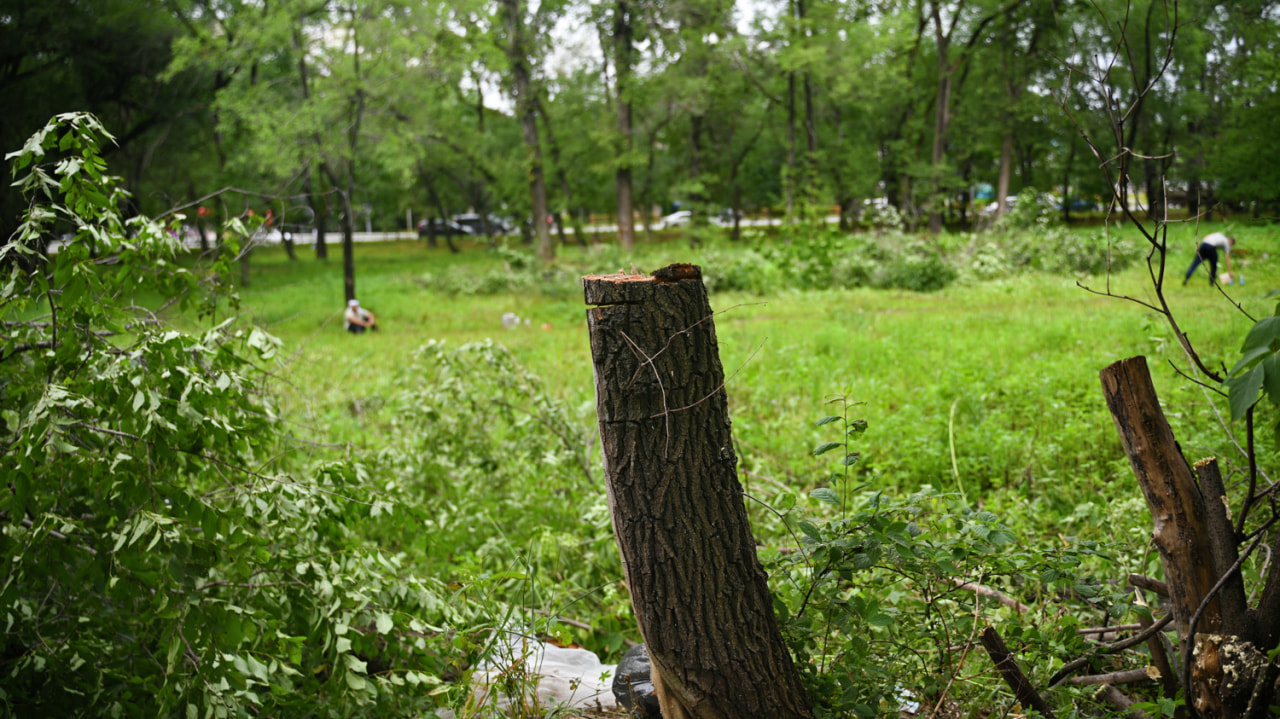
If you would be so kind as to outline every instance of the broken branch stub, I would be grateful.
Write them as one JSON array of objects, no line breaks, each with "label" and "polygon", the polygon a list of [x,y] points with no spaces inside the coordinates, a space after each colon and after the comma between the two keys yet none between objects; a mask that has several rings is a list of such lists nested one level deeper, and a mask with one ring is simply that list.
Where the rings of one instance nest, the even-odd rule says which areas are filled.
[{"label": "broken branch stub", "polygon": [[651,661],[658,695],[665,719],[701,718],[812,717],[800,680],[778,628],[765,575],[757,558],[736,468],[724,381],[710,305],[696,265],[676,265],[655,273],[655,277],[624,274],[583,278],[588,315],[600,430],[612,521],[633,606]]}]

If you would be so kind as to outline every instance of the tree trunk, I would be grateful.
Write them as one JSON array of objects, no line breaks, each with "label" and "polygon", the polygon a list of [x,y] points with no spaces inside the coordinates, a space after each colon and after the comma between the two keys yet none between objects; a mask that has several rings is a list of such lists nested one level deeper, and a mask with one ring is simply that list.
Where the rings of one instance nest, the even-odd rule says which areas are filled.
[{"label": "tree trunk", "polygon": [[658,695],[665,719],[737,719],[812,717],[797,671],[781,638],[765,576],[757,558],[736,468],[724,380],[711,311],[699,267],[673,264],[650,277],[624,275],[584,277],[590,336],[609,504],[633,607],[651,660]]},{"label": "tree trunk", "polygon": [[354,219],[351,201],[352,179],[348,176],[347,189],[340,194],[343,204],[343,213],[342,226],[343,238],[342,242],[343,258],[344,295],[347,302],[356,298],[354,264]]},{"label": "tree trunk", "polygon": [[512,75],[517,109],[528,154],[528,169],[533,219],[533,231],[536,235],[539,255],[543,262],[550,263],[554,258],[554,250],[546,220],[548,208],[544,169],[537,126],[535,101],[529,67],[523,18],[524,6],[522,0],[503,0],[508,40],[507,52],[512,66]]},{"label": "tree trunk", "polygon": [[795,126],[796,120],[795,71],[790,71],[787,76],[788,89],[787,102],[787,119],[786,180],[784,184],[785,192],[785,206],[786,222],[794,222],[795,202],[796,166],[796,137]]},{"label": "tree trunk", "polygon": [[[696,187],[699,183],[702,172],[702,138],[705,119],[703,115],[694,114],[690,116],[690,180]],[[698,190],[690,193],[691,207],[690,228],[695,229],[706,223],[706,196],[704,191]],[[699,232],[689,232],[690,245],[695,247],[700,244]]]},{"label": "tree trunk", "polygon": [[323,178],[318,179],[322,189],[318,194],[310,191],[310,171],[308,171],[306,192],[313,214],[315,226],[315,238],[314,249],[317,260],[327,261],[327,221],[329,210],[328,192],[323,188]]},{"label": "tree trunk", "polygon": [[1013,144],[1014,140],[1012,130],[1007,130],[1003,137],[996,194],[997,200],[997,217],[1004,216],[1008,210],[1008,200],[1013,160]]},{"label": "tree trunk", "polygon": [[615,5],[613,38],[617,81],[617,127],[620,138],[620,153],[624,159],[617,167],[615,180],[619,243],[624,252],[629,252],[634,249],[635,241],[632,170],[630,164],[630,155],[633,145],[632,104],[629,96],[631,69],[632,37],[633,33],[628,12],[628,3],[624,0],[618,0]]},{"label": "tree trunk", "polygon": [[[1226,516],[1217,516],[1224,492],[1215,461],[1197,463],[1202,485],[1197,486],[1191,467],[1187,463],[1160,408],[1145,358],[1140,356],[1114,363],[1100,373],[1106,400],[1153,518],[1153,541],[1160,554],[1185,661],[1190,660],[1188,698],[1196,710],[1209,717],[1239,717],[1270,699],[1273,665],[1264,656],[1268,646],[1256,647],[1253,614],[1247,609],[1238,575],[1237,540]],[[1206,499],[1216,504],[1212,516],[1206,507]],[[1185,651],[1188,644],[1194,647],[1191,656]]]},{"label": "tree trunk", "polygon": [[943,228],[942,203],[944,199],[944,190],[942,180],[943,166],[945,158],[946,138],[950,121],[950,100],[952,79],[950,66],[946,58],[946,45],[939,40],[939,71],[941,76],[936,101],[935,125],[931,151],[932,190],[933,196],[929,201],[928,225],[930,234],[939,234]]}]

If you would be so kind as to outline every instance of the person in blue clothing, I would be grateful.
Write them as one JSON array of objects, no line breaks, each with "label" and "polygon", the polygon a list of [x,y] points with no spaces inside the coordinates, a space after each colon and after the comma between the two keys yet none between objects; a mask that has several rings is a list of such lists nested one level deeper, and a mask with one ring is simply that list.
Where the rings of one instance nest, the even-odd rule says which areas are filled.
[{"label": "person in blue clothing", "polygon": [[1236,240],[1220,232],[1214,232],[1204,237],[1197,249],[1194,260],[1184,276],[1184,283],[1185,286],[1202,262],[1207,262],[1209,266],[1209,280],[1211,286],[1218,282],[1217,268],[1218,264],[1218,249],[1222,250],[1225,256],[1227,273],[1230,274],[1232,270],[1230,251]]}]

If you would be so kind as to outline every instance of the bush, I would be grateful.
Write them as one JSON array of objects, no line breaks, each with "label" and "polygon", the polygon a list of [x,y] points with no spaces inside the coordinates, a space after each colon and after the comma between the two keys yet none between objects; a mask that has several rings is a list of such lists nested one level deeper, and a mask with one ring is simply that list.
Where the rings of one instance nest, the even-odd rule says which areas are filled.
[{"label": "bush", "polygon": [[941,256],[937,250],[922,242],[918,242],[909,246],[885,263],[875,280],[875,286],[890,289],[903,289],[921,292],[928,292],[940,290],[955,280],[958,274]]},{"label": "bush", "polygon": [[[348,461],[307,466],[288,461],[295,454],[263,383],[279,343],[263,331],[224,321],[195,334],[175,329],[142,305],[178,302],[211,310],[236,298],[222,293],[238,246],[252,228],[236,227],[213,266],[187,271],[176,262],[177,240],[145,216],[124,219],[119,207],[126,197],[97,150],[110,136],[92,115],[61,114],[12,155],[15,180],[28,201],[20,230],[0,251],[7,282],[0,286],[0,314],[6,334],[0,354],[0,459],[9,491],[0,494],[0,611],[8,617],[0,657],[0,702],[9,716],[353,716],[377,708],[384,715],[421,715],[438,701],[430,693],[440,681],[439,636],[425,627],[461,621],[467,602],[450,602],[435,581],[399,576],[402,556],[367,546],[346,529],[364,515],[387,515],[394,509],[363,484],[363,467]],[[54,256],[38,249],[61,223],[75,228]]]}]

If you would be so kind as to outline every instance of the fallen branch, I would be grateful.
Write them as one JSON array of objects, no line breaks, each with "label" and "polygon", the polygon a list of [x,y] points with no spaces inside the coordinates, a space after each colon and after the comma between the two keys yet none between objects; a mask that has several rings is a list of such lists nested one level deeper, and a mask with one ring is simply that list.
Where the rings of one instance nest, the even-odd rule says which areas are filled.
[{"label": "fallen branch", "polygon": [[1057,685],[1081,668],[1088,665],[1091,660],[1098,656],[1119,652],[1145,642],[1148,638],[1157,634],[1173,621],[1173,615],[1167,615],[1149,628],[1126,639],[1107,645],[1102,645],[1096,650],[1067,664],[1050,679],[1049,686],[1051,688]]},{"label": "fallen branch", "polygon": [[1097,675],[1089,675],[1070,678],[1067,683],[1074,686],[1128,684],[1141,682],[1154,681],[1159,678],[1159,671],[1153,667],[1125,670]]},{"label": "fallen branch", "polygon": [[[592,626],[583,622],[552,614],[546,610],[536,609],[530,609],[532,613],[547,617],[564,624],[594,633],[599,633],[599,630]],[[637,642],[624,638],[623,642],[630,648],[637,646]]]},{"label": "fallen branch", "polygon": [[1001,604],[1020,613],[1026,613],[1031,611],[1030,607],[992,588],[955,577],[954,582],[956,587],[974,592],[977,595],[997,600]]},{"label": "fallen branch", "polygon": [[1034,688],[1018,666],[1014,657],[994,628],[989,627],[984,630],[981,640],[990,657],[1019,702],[1025,707],[1031,707],[1047,719],[1053,719],[1054,715],[1050,707]]},{"label": "fallen branch", "polygon": [[1095,695],[1094,699],[1099,699],[1104,701],[1116,708],[1122,710],[1127,710],[1133,719],[1150,719],[1149,715],[1140,710],[1131,708],[1135,702],[1114,687],[1107,685],[1103,685]]}]

